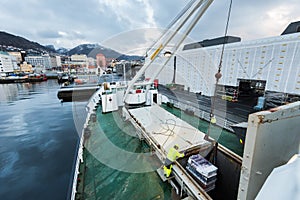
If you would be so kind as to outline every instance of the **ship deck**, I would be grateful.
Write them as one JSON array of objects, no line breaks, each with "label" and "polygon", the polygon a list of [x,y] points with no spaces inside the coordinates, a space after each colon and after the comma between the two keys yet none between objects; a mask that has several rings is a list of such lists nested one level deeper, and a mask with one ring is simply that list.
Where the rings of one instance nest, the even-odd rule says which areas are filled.
[{"label": "ship deck", "polygon": [[[101,199],[171,199],[171,187],[168,183],[163,183],[154,169],[158,168],[161,164],[155,155],[151,155],[149,146],[139,140],[135,135],[135,129],[131,123],[124,121],[118,112],[102,114],[101,107],[96,111],[97,116],[97,120],[90,122],[88,127],[91,132],[90,136],[85,140],[84,145],[83,158],[84,162],[80,166],[79,182],[77,185],[77,190],[76,199]],[[149,156],[143,156],[144,154]]]},{"label": "ship deck", "polygon": [[[171,199],[172,193],[172,188],[169,183],[164,183],[154,169],[158,168],[163,164],[155,155],[151,156],[152,149],[136,135],[136,128],[128,121],[124,121],[120,112],[115,112],[103,114],[100,106],[96,111],[96,121],[90,120],[88,127],[91,133],[84,141],[83,162],[80,166],[80,172],[78,178],[76,198],[81,199]],[[216,126],[211,126],[206,122],[194,116],[188,115],[178,109],[168,107],[164,105],[162,107],[183,120],[182,122],[176,122],[176,130],[174,126],[174,116],[167,112],[164,112],[166,117],[162,118],[158,108],[156,114],[161,117],[147,122],[146,114],[138,112],[144,116],[139,116],[139,120],[144,118],[143,122],[146,127],[154,123],[157,124],[148,130],[162,133],[173,130],[185,132],[186,136],[184,140],[180,137],[173,134],[171,136],[159,134],[155,135],[158,142],[165,143],[163,146],[167,146],[173,142],[178,143],[183,148],[191,143],[197,145],[203,142],[204,133],[211,127],[211,136],[228,148],[242,155],[242,146],[233,134]],[[139,153],[146,153],[146,156]],[[192,125],[190,127],[186,122]],[[207,144],[205,140],[203,144]]]}]

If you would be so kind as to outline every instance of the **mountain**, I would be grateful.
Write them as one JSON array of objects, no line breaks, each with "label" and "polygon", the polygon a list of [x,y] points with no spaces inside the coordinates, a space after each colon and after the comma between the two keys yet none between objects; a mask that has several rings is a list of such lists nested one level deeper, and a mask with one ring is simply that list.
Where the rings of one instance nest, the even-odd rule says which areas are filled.
[{"label": "mountain", "polygon": [[145,58],[143,56],[139,56],[131,55],[133,56],[129,55],[124,55],[124,54],[120,56],[116,59],[121,60],[125,60],[129,61],[138,60],[142,60]]},{"label": "mountain", "polygon": [[54,45],[45,45],[45,47],[54,51],[56,51]]},{"label": "mountain", "polygon": [[120,60],[130,60],[128,61],[135,60],[140,60],[144,58],[140,56],[135,56],[125,55],[118,52],[109,48],[104,47],[98,44],[82,44],[72,49],[65,54],[71,55],[78,54],[84,54],[90,57],[96,58],[97,53],[98,54],[102,54],[107,58],[114,58]]},{"label": "mountain", "polygon": [[83,44],[76,47],[70,50],[62,47],[56,50],[52,44],[44,46],[36,42],[30,41],[22,37],[13,35],[2,31],[0,31],[0,50],[5,51],[19,51],[23,50],[27,51],[27,53],[39,55],[41,53],[59,54],[64,55],[84,54],[90,57],[96,58],[96,54],[103,54],[107,58],[114,58],[120,60],[140,60],[144,57],[136,56],[131,56],[122,54],[112,49],[104,47],[98,44]]},{"label": "mountain", "polygon": [[100,53],[104,55],[105,57],[110,58],[116,58],[120,56],[121,54],[111,49],[101,46],[98,44],[83,44],[74,48],[67,52],[68,55],[80,54],[84,54],[90,57],[96,58],[96,55]]},{"label": "mountain", "polygon": [[69,50],[65,48],[61,47],[61,48],[56,49],[56,52],[60,54],[67,55]]},{"label": "mountain", "polygon": [[54,52],[56,51],[51,48],[48,48],[44,46],[43,46],[36,42],[30,41],[22,37],[13,35],[2,31],[0,31],[0,45],[2,49],[3,50],[7,51],[22,50],[29,50],[42,53],[43,52]]}]

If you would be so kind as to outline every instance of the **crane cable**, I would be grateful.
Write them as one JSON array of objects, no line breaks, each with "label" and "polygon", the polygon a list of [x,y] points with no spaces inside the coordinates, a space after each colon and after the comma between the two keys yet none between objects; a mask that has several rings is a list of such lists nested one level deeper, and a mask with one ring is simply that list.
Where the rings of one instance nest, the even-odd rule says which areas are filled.
[{"label": "crane cable", "polygon": [[215,75],[216,81],[215,85],[214,92],[212,99],[210,114],[210,121],[206,136],[205,135],[205,139],[209,140],[210,141],[209,137],[210,133],[210,127],[212,123],[216,123],[216,120],[214,115],[215,107],[216,95],[217,91],[217,87],[219,80],[222,76],[221,71],[223,58],[224,54],[226,39],[228,33],[228,29],[230,18],[232,8],[232,4],[233,0],[230,0],[230,3],[228,11],[226,24],[224,36],[224,39],[221,52],[220,60],[217,73]]}]

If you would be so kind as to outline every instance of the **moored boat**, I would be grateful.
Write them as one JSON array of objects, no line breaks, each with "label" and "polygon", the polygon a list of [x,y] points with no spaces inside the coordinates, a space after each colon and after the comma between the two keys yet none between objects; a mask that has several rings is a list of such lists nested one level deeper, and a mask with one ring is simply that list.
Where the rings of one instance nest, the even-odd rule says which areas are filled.
[{"label": "moored boat", "polygon": [[57,77],[58,83],[64,83],[68,82],[69,83],[73,83],[74,81],[77,77],[74,75],[67,73],[61,72],[57,72]]},{"label": "moored boat", "polygon": [[44,74],[39,74],[33,73],[35,74],[29,74],[28,77],[28,81],[31,82],[39,82],[46,81],[47,79],[46,75]]},{"label": "moored boat", "polygon": [[28,82],[28,76],[10,76],[6,77],[0,77],[0,83],[4,84],[11,83],[21,83]]}]

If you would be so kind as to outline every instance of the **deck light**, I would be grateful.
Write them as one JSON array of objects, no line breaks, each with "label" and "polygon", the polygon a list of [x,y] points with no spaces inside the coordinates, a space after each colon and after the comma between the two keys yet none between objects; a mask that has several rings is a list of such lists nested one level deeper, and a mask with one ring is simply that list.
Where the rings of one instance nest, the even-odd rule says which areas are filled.
[{"label": "deck light", "polygon": [[164,57],[171,57],[172,55],[173,54],[169,51],[165,51],[167,52],[164,52]]}]

